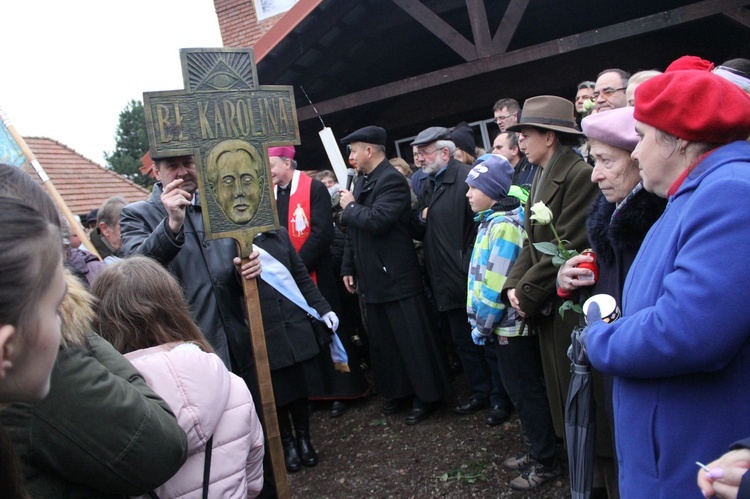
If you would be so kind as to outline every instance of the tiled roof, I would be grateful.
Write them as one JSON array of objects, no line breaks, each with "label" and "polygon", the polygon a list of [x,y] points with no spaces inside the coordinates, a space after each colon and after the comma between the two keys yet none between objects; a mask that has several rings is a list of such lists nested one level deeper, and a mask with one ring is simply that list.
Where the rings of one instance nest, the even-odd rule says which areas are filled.
[{"label": "tiled roof", "polygon": [[[123,196],[129,203],[146,199],[150,192],[111,170],[104,167],[83,156],[67,146],[52,139],[41,137],[25,137],[24,139],[70,209],[72,213],[79,215],[84,219],[90,210],[100,207],[105,200],[114,195]],[[41,183],[40,179],[28,163],[22,168]]]}]

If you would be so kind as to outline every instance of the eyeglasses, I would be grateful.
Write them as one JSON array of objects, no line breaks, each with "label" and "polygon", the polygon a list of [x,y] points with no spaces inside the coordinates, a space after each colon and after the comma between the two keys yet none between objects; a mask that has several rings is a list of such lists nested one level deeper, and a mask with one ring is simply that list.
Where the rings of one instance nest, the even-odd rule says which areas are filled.
[{"label": "eyeglasses", "polygon": [[516,112],[515,112],[508,115],[502,116],[504,115],[497,116],[495,119],[496,123],[498,123],[501,121],[503,121],[517,114]]},{"label": "eyeglasses", "polygon": [[416,151],[416,156],[419,156],[426,157],[434,153],[440,149],[436,148],[431,151],[422,150],[418,149]]},{"label": "eyeglasses", "polygon": [[600,95],[602,95],[606,98],[607,98],[619,91],[625,91],[627,87],[625,87],[614,89],[610,87],[606,87],[608,88],[605,88],[600,91],[596,91],[592,94],[594,99],[598,99]]}]

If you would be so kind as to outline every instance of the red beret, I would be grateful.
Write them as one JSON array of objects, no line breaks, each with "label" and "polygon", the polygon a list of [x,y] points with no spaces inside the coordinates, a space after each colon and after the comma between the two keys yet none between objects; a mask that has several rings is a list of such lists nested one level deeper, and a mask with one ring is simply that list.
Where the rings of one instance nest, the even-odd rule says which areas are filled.
[{"label": "red beret", "polygon": [[634,116],[637,121],[644,123],[685,140],[723,144],[746,139],[750,136],[750,96],[743,91],[739,87],[704,69],[702,70],[673,70],[649,79],[637,87]]},{"label": "red beret", "polygon": [[672,62],[666,69],[665,72],[669,72],[677,70],[697,70],[710,71],[714,69],[714,64],[706,60],[696,56],[683,56]]}]

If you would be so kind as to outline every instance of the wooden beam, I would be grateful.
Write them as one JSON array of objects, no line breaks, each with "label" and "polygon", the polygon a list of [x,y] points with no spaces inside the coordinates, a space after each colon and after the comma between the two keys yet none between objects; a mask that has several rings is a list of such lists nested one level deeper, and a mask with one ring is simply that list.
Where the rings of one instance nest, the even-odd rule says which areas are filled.
[{"label": "wooden beam", "polygon": [[493,38],[492,42],[494,53],[498,54],[506,52],[508,47],[524,13],[529,3],[529,0],[511,0]]},{"label": "wooden beam", "polygon": [[[513,51],[485,58],[356,92],[315,104],[320,115],[326,115],[370,103],[464,79],[485,73],[522,64],[597,45],[665,29],[711,16],[721,14],[750,4],[749,0],[704,0],[690,5],[573,35]],[[311,105],[298,109],[298,121],[315,118],[316,114]],[[392,0],[398,3],[405,0]]]},{"label": "wooden beam", "polygon": [[256,64],[266,56],[278,43],[281,40],[291,33],[295,27],[316,9],[323,0],[303,0],[298,2],[284,15],[259,39],[255,43],[253,47]]},{"label": "wooden beam", "polygon": [[750,28],[750,11],[746,8],[743,7],[724,13],[725,16],[743,26]]},{"label": "wooden beam", "polygon": [[483,0],[466,0],[467,8],[477,54],[478,58],[488,57],[493,54],[492,40],[489,28],[487,14]]},{"label": "wooden beam", "polygon": [[[315,16],[310,28],[306,32],[306,36],[302,38],[293,31],[274,42],[274,47],[283,41],[290,41],[296,45],[298,53],[303,53],[316,44],[328,33],[336,28],[338,24],[344,17],[356,14],[355,9],[359,9],[365,12],[364,7],[357,2],[344,2],[339,8],[326,10],[325,15],[320,15],[313,11],[309,16]],[[275,82],[291,67],[284,64],[276,64],[263,61],[257,57],[258,49],[254,47],[259,74],[262,74],[263,80]],[[285,20],[289,12],[281,18]],[[268,50],[263,55],[268,55]],[[266,35],[260,39],[263,40]]]},{"label": "wooden beam", "polygon": [[458,54],[466,61],[472,61],[477,59],[477,51],[474,45],[432,11],[419,1],[415,0],[392,0],[396,5],[400,7]]}]

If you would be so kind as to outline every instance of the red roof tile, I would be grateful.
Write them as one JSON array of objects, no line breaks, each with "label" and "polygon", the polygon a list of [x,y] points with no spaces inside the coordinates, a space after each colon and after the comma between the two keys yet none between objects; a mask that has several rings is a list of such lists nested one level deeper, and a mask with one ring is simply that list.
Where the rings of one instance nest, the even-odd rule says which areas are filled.
[{"label": "red roof tile", "polygon": [[[72,212],[84,218],[93,208],[99,208],[106,199],[116,195],[123,196],[129,203],[146,199],[150,192],[115,172],[102,166],[83,156],[67,146],[52,139],[41,137],[25,137],[24,139]],[[32,166],[27,163],[23,168],[42,184]]]}]

